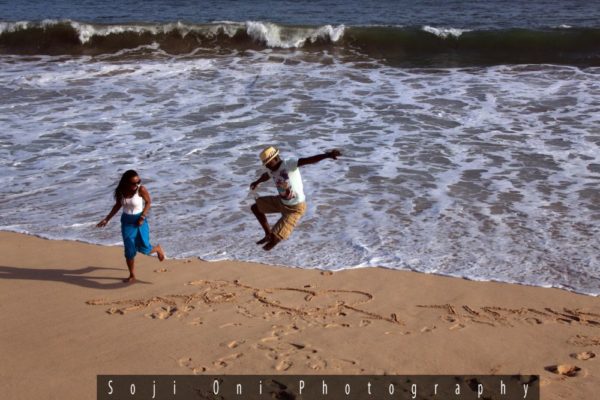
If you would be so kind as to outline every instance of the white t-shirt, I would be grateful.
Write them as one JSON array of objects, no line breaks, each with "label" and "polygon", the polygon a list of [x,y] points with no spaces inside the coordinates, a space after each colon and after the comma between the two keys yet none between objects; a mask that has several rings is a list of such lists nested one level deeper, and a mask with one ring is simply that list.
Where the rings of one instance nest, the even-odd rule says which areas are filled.
[{"label": "white t-shirt", "polygon": [[305,196],[303,190],[303,185],[297,158],[290,158],[282,161],[282,162],[278,170],[274,171],[267,169],[267,173],[272,177],[278,191],[280,197],[283,204],[288,205],[296,205],[305,201]]}]

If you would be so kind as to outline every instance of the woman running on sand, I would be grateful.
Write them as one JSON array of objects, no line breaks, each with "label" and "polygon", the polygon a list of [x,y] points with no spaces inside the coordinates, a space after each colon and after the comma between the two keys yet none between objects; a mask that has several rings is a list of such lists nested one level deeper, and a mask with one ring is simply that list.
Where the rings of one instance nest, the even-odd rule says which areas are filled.
[{"label": "woman running on sand", "polygon": [[135,281],[134,266],[135,254],[139,252],[147,255],[156,253],[160,261],[163,261],[165,257],[164,253],[160,245],[151,246],[150,242],[149,227],[147,220],[147,215],[151,205],[150,195],[145,187],[141,185],[141,180],[136,171],[132,170],[128,170],[122,176],[119,183],[114,192],[115,204],[107,216],[96,225],[103,228],[122,206],[123,210],[121,217],[121,228],[124,245],[126,262],[130,273],[129,277],[123,280],[127,283]]}]

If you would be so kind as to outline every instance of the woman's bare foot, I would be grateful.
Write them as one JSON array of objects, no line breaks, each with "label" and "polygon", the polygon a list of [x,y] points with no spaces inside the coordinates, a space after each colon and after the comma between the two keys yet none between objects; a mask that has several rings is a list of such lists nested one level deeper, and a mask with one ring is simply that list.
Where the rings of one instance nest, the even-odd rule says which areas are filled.
[{"label": "woman's bare foot", "polygon": [[162,262],[165,258],[165,255],[163,250],[161,246],[159,245],[157,245],[153,247],[149,254],[157,253],[158,260]]},{"label": "woman's bare foot", "polygon": [[131,283],[135,282],[135,276],[131,275],[127,278],[123,279],[123,282],[126,283]]},{"label": "woman's bare foot", "polygon": [[161,260],[161,262],[165,259],[165,255],[163,250],[161,246],[159,245],[157,245],[157,255],[160,262]]}]

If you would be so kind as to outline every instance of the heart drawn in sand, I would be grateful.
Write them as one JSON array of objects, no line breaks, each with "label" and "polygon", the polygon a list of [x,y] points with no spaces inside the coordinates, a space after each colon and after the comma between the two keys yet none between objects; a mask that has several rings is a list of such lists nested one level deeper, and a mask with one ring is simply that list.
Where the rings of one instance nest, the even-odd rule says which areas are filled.
[{"label": "heart drawn in sand", "polygon": [[359,291],[330,289],[321,291],[295,288],[275,288],[271,289],[256,289],[253,296],[263,303],[270,306],[305,315],[327,314],[343,312],[343,306],[354,307],[367,303],[374,297],[371,294]]},{"label": "heart drawn in sand", "polygon": [[367,311],[357,307],[367,303],[373,299],[373,295],[369,293],[357,290],[346,290],[336,289],[314,290],[294,288],[273,288],[271,289],[255,289],[253,293],[254,297],[261,302],[269,306],[279,308],[289,312],[310,317],[333,315],[345,316],[348,311],[352,311],[364,314],[372,319],[382,320],[397,324],[403,324],[398,319],[396,314],[392,314],[388,317]]}]

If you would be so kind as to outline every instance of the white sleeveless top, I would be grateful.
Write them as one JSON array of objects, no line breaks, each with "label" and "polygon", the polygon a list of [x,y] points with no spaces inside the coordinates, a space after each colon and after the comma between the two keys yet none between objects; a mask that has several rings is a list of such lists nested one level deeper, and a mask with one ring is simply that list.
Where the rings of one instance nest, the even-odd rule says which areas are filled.
[{"label": "white sleeveless top", "polygon": [[127,198],[123,197],[122,202],[123,212],[130,215],[142,213],[144,206],[143,198],[139,194],[139,187],[131,198]]}]

